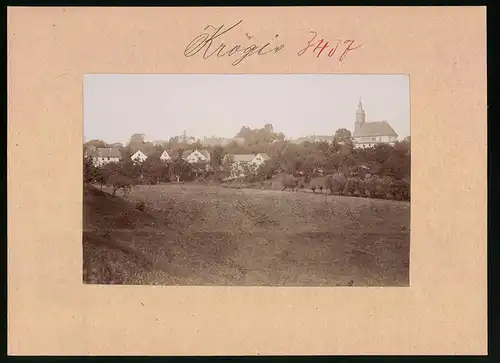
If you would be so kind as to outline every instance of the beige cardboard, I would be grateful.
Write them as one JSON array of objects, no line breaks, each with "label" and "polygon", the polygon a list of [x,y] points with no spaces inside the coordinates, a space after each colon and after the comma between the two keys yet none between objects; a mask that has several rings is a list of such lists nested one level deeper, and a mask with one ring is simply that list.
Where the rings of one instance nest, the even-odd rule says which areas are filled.
[{"label": "beige cardboard", "polygon": [[[194,8],[8,8],[8,353],[19,355],[125,354],[130,355],[315,354],[485,354],[487,349],[486,218],[486,15],[485,7]],[[411,279],[409,288],[300,288],[93,286],[82,284],[82,83],[84,73],[404,73],[410,75],[412,156]],[[203,59],[199,54],[188,59],[183,54],[187,44],[209,24],[229,26],[243,20],[238,29],[223,36],[227,44],[250,44],[244,32],[252,32],[262,43],[286,44],[278,54],[254,55],[235,67],[229,57]],[[297,55],[310,38],[309,30],[328,40],[354,39],[363,46],[347,55],[342,62],[323,53],[318,59],[312,51]]]}]

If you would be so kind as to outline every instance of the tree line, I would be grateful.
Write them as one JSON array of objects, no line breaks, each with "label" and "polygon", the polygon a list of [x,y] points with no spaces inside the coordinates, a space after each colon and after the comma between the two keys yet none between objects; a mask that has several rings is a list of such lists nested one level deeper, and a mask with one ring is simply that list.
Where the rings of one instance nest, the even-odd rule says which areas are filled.
[{"label": "tree line", "polygon": [[[226,146],[203,147],[201,144],[185,145],[177,139],[171,139],[167,145],[153,145],[144,141],[144,135],[134,134],[127,145],[119,147],[124,158],[117,164],[110,163],[97,168],[90,157],[84,159],[84,181],[112,186],[114,194],[119,189],[127,190],[131,185],[192,181],[220,183],[230,175],[230,167],[223,162],[224,155],[235,153],[267,153],[271,158],[259,168],[245,170],[245,182],[261,182],[274,178],[277,174],[289,175],[297,179],[297,185],[308,188],[316,185],[315,190],[327,189],[334,193],[331,189],[321,178],[330,175],[341,175],[346,179],[345,183],[335,183],[336,189],[343,188],[338,194],[409,200],[410,196],[411,158],[411,142],[409,137],[393,146],[386,144],[379,144],[370,148],[354,148],[350,132],[345,129],[338,129],[331,142],[305,142],[297,144],[286,140],[284,134],[274,132],[271,124],[259,129],[242,128],[236,136],[245,138],[245,144],[232,143]],[[186,149],[206,149],[211,153],[211,159],[209,165],[202,163],[191,164],[182,159],[182,152]],[[148,159],[141,163],[134,163],[129,157],[138,149],[148,154]],[[116,146],[107,144],[100,140],[92,140],[83,146],[109,147]],[[166,148],[171,154],[172,160],[163,163],[159,157]]]}]

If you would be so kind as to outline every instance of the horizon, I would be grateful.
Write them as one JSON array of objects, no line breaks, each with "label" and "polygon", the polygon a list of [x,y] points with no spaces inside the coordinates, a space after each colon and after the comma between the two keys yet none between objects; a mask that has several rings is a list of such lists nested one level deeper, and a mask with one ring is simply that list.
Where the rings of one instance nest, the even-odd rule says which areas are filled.
[{"label": "horizon", "polygon": [[[407,75],[283,74],[195,74],[85,74],[84,79],[84,142],[96,139],[102,140],[109,144],[119,142],[125,145],[134,133],[144,134],[147,141],[162,140],[168,141],[171,137],[180,136],[186,131],[186,135],[201,140],[212,137],[234,138],[243,126],[260,129],[266,124],[272,124],[275,132],[282,132],[288,140],[315,135],[333,136],[337,129],[345,128],[353,132],[358,100],[362,100],[367,122],[387,121],[397,133],[400,141],[410,135],[409,79]],[[336,100],[332,105],[331,99]]]}]

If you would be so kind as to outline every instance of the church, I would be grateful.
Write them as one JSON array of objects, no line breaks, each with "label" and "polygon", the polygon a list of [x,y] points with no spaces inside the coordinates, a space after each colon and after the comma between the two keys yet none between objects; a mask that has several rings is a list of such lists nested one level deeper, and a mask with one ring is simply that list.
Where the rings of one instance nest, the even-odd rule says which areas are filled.
[{"label": "church", "polygon": [[387,121],[370,122],[366,122],[366,115],[360,98],[357,106],[355,126],[353,137],[353,145],[357,148],[365,148],[374,146],[381,143],[385,143],[393,145],[398,139],[398,135]]}]

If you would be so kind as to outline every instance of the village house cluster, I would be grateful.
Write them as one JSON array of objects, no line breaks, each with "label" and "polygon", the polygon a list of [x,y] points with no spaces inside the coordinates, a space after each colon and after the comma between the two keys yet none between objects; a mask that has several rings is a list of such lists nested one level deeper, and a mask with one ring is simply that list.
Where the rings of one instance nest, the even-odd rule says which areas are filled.
[{"label": "village house cluster", "polygon": [[[257,169],[270,159],[268,153],[256,153],[254,154],[226,154],[223,159],[223,163],[227,163],[230,167],[232,177],[244,176],[247,171],[253,171]],[[94,166],[101,166],[110,163],[117,163],[123,159],[119,148],[97,148],[90,146],[86,151],[85,156],[93,158]],[[210,153],[207,149],[184,150],[180,158],[191,164],[204,164],[209,168],[211,157]],[[149,157],[145,152],[138,150],[129,158],[134,162],[139,163],[145,162]],[[160,160],[167,163],[171,161],[172,157],[165,149],[160,156]]]},{"label": "village house cluster", "polygon": [[[386,143],[392,145],[398,140],[398,135],[387,121],[366,122],[366,114],[360,98],[357,106],[352,139],[354,148],[369,148],[381,143]],[[247,171],[255,170],[271,158],[265,153],[255,153],[253,154],[226,154],[222,162],[230,164],[232,177],[244,176]],[[92,157],[96,166],[101,166],[108,163],[116,163],[123,159],[120,150],[118,147],[101,148],[89,147],[86,151],[86,156]],[[192,164],[199,163],[204,163],[209,167],[211,157],[210,152],[206,149],[184,150],[180,158]],[[240,145],[244,145],[246,141],[242,138],[232,138],[212,137],[210,138],[204,138],[200,143],[206,147],[225,146],[234,142]],[[330,136],[312,135],[313,136],[302,137],[295,140],[288,140],[294,143],[299,144],[305,142],[325,142],[332,143],[334,140],[334,136]],[[144,151],[138,150],[131,156],[131,160],[139,163],[143,162],[149,158]],[[160,156],[161,161],[168,162],[172,160],[172,156],[165,149]],[[193,144],[198,141],[192,137],[188,138],[185,133],[181,139],[188,145]],[[166,141],[157,140],[152,144],[157,145],[164,144]]]}]

